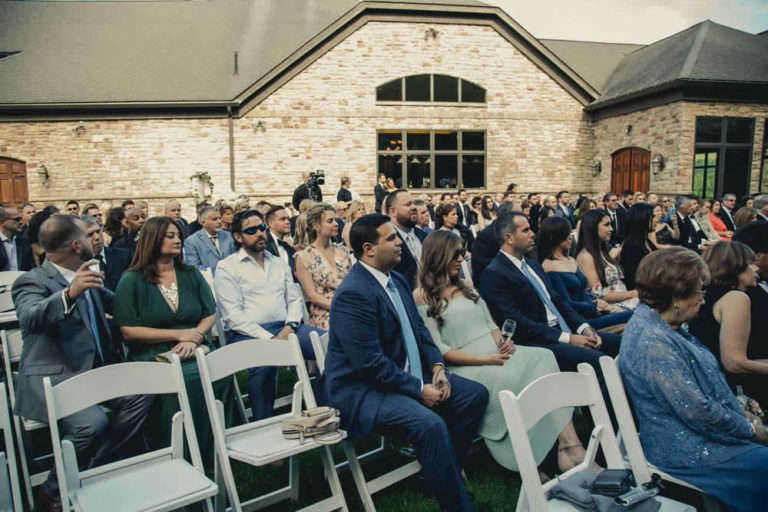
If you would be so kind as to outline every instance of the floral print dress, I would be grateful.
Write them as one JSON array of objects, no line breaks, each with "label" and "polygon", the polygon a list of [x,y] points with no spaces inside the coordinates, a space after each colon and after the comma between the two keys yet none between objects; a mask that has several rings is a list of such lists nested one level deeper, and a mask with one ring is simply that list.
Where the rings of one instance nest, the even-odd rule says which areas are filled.
[{"label": "floral print dress", "polygon": [[[296,254],[297,262],[303,265],[311,275],[317,293],[331,300],[337,289],[353,265],[353,261],[347,248],[342,244],[332,244],[334,248],[335,264],[333,268],[331,263],[322,255],[318,249],[311,245]],[[327,331],[329,327],[329,310],[310,303],[307,324]]]},{"label": "floral print dress", "polygon": [[[609,263],[605,268],[606,284],[603,288],[599,283],[587,290],[590,295],[597,299],[604,299],[607,294],[611,292],[624,292],[628,291],[626,286],[623,281],[624,275],[620,268]],[[637,297],[611,304],[619,307],[625,311],[633,311],[639,303],[639,299]]]}]

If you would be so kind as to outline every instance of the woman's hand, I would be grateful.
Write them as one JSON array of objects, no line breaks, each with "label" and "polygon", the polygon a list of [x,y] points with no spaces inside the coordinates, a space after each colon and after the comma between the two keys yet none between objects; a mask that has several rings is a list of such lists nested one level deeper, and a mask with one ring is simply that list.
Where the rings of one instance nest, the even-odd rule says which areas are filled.
[{"label": "woman's hand", "polygon": [[496,353],[487,357],[487,365],[497,365],[502,366],[510,358],[510,354],[506,353]]},{"label": "woman's hand", "polygon": [[174,352],[178,355],[181,360],[185,360],[193,355],[196,348],[197,348],[198,344],[193,342],[180,342],[173,348]]},{"label": "woman's hand", "polygon": [[203,340],[204,334],[194,328],[189,329],[185,329],[177,330],[177,334],[176,339],[180,344],[185,343],[191,343],[195,345],[199,345]]},{"label": "woman's hand", "polygon": [[516,349],[514,342],[510,340],[509,342],[499,344],[499,353],[502,354],[506,354],[511,356],[511,355],[515,353]]}]

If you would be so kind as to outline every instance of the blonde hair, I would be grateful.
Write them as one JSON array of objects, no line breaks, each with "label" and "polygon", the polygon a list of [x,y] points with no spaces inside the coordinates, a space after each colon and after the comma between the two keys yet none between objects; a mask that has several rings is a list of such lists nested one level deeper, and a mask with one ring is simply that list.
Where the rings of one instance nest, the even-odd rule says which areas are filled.
[{"label": "blonde hair", "polygon": [[347,223],[351,223],[354,221],[354,217],[358,210],[362,207],[365,212],[365,205],[362,201],[354,200],[350,202],[345,220]]},{"label": "blonde hair", "polygon": [[305,199],[300,202],[299,207],[299,211],[300,213],[308,211],[315,203],[313,200],[309,199]]},{"label": "blonde hair", "polygon": [[309,244],[315,241],[317,237],[317,230],[314,225],[321,223],[325,212],[329,211],[336,215],[336,209],[331,205],[327,203],[320,203],[312,206],[306,213],[306,227]]},{"label": "blonde hair", "polygon": [[304,249],[310,245],[307,222],[307,212],[302,212],[297,217],[295,225],[295,232],[293,240],[296,253]]}]

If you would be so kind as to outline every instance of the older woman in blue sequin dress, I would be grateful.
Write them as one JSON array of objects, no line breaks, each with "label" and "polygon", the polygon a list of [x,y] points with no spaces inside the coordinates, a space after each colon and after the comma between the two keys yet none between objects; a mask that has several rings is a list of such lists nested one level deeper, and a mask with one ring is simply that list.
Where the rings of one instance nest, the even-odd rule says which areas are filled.
[{"label": "older woman in blue sequin dress", "polygon": [[703,260],[691,250],[678,247],[652,253],[643,259],[637,271],[637,287],[641,303],[624,331],[619,361],[620,371],[639,420],[640,438],[647,459],[662,470],[715,496],[736,511],[768,511],[768,479],[764,476],[768,463],[768,429],[754,416],[743,411],[727,384],[714,355],[687,331],[686,323],[695,317],[702,302],[701,287],[709,278],[709,272]]}]

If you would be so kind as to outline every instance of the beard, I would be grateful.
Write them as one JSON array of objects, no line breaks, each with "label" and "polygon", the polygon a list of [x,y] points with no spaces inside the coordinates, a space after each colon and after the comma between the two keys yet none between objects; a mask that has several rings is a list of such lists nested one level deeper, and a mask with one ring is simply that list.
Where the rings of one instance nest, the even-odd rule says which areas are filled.
[{"label": "beard", "polygon": [[[266,246],[266,241],[264,238],[260,238],[249,244],[243,244],[247,251],[251,251],[256,253],[265,251]],[[265,243],[259,245],[259,242],[265,242]]]},{"label": "beard", "polygon": [[414,217],[410,215],[402,217],[398,217],[398,221],[403,227],[408,228],[412,228],[416,226],[418,217],[414,218]]}]

